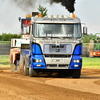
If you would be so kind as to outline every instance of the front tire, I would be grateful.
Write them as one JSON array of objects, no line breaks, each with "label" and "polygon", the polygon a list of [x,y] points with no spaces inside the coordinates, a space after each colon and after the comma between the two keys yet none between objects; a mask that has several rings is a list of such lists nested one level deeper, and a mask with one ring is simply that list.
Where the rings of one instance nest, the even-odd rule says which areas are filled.
[{"label": "front tire", "polygon": [[72,74],[72,78],[80,78],[81,74],[81,69],[73,69]]},{"label": "front tire", "polygon": [[30,67],[29,68],[29,76],[32,77],[36,77],[38,74],[36,70]]}]

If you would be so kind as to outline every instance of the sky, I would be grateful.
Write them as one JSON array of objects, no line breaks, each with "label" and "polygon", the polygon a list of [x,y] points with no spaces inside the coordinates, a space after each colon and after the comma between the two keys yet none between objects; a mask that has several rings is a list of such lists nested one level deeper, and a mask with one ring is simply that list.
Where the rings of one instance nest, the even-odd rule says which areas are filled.
[{"label": "sky", "polygon": [[[48,15],[69,15],[69,12],[64,8],[66,7],[62,6],[59,2],[59,4],[55,3],[51,5],[49,5],[51,4],[45,1],[47,0],[35,0],[37,1],[34,6],[28,7],[27,6],[25,7],[23,3],[24,2],[20,2],[22,3],[22,8],[19,7],[19,6],[12,2],[14,0],[0,0],[0,34],[5,33],[20,34],[20,22],[18,21],[18,17],[22,17],[24,18],[26,14],[31,14],[31,12],[36,11],[37,11],[37,9],[40,4],[48,9]],[[80,18],[82,23],[85,23],[88,28],[88,34],[93,33],[91,34],[100,33],[100,0],[76,0],[75,6],[75,10],[74,14],[78,17]],[[27,0],[29,1],[31,0]],[[21,4],[20,5],[21,7]]]}]

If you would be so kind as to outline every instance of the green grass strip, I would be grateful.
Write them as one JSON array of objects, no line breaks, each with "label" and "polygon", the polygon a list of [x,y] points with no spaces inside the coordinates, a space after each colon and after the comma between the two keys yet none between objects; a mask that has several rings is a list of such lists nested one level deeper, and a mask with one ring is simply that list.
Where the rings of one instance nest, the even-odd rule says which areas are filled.
[{"label": "green grass strip", "polygon": [[[83,57],[83,68],[90,69],[100,69],[100,58],[95,58]],[[10,67],[10,64],[9,55],[0,55],[0,67]]]},{"label": "green grass strip", "polygon": [[100,58],[98,58],[92,57],[94,58],[87,57],[83,57],[83,68],[92,69],[100,69]]},{"label": "green grass strip", "polygon": [[10,64],[9,55],[0,55],[0,67],[10,67]]}]

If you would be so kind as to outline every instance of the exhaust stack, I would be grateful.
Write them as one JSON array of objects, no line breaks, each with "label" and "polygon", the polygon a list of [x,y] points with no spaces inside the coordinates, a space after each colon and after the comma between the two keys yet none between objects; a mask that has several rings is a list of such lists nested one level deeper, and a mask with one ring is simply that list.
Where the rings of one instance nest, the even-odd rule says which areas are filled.
[{"label": "exhaust stack", "polygon": [[34,17],[38,16],[39,12],[32,12],[32,17]]}]

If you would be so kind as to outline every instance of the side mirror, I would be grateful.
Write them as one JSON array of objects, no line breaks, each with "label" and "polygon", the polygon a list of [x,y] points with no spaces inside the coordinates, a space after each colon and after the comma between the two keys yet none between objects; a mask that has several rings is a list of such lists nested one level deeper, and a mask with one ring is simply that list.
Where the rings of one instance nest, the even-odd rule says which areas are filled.
[{"label": "side mirror", "polygon": [[18,18],[19,22],[21,21],[21,17]]},{"label": "side mirror", "polygon": [[87,35],[87,27],[83,27],[83,35]]}]

